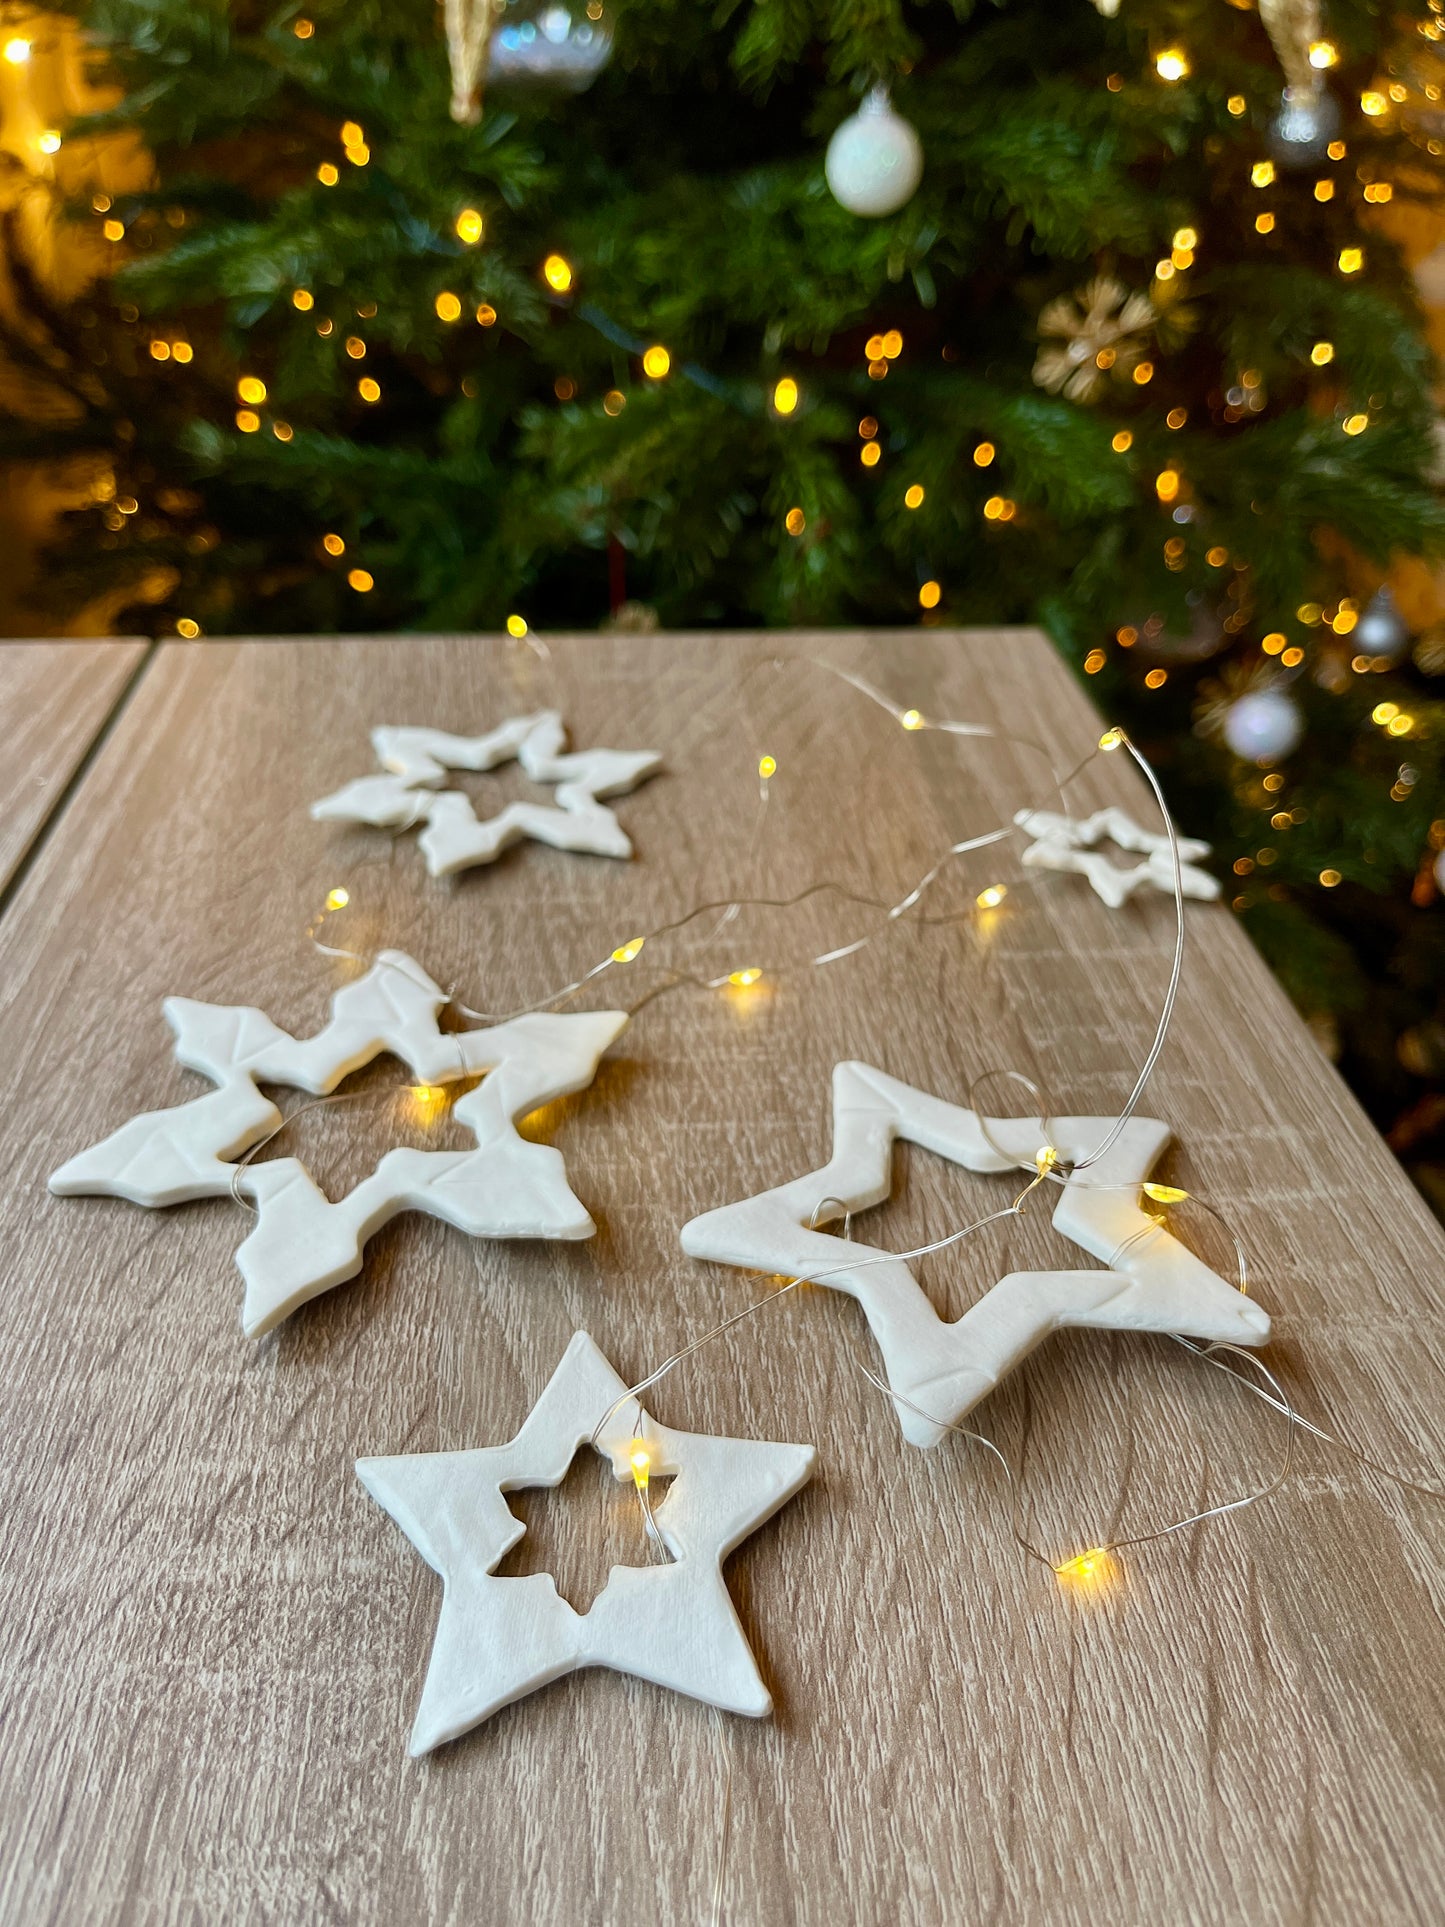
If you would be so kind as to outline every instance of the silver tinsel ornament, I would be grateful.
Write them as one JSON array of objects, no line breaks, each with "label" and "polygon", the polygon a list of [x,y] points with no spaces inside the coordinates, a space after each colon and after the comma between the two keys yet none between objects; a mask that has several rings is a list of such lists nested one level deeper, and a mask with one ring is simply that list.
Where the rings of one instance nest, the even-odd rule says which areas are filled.
[{"label": "silver tinsel ornament", "polygon": [[1369,601],[1361,615],[1350,640],[1359,654],[1393,663],[1402,658],[1409,646],[1410,636],[1389,586],[1382,586]]},{"label": "silver tinsel ornament", "polygon": [[506,0],[489,44],[488,83],[500,85],[530,83],[564,92],[579,93],[586,89],[611,59],[611,33],[599,18],[594,22],[581,8],[575,14],[566,6],[555,4],[536,5],[533,0]]},{"label": "silver tinsel ornament", "polygon": [[1307,167],[1325,159],[1329,144],[1338,134],[1341,122],[1339,106],[1322,85],[1310,88],[1285,87],[1279,109],[1269,124],[1265,138],[1273,158],[1284,168]]}]

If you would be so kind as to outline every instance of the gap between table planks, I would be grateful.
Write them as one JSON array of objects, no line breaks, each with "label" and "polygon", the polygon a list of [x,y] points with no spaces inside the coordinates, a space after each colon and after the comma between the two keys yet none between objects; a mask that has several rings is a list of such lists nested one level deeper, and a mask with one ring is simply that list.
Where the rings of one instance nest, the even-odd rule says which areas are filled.
[{"label": "gap between table planks", "polygon": [[0,771],[0,905],[19,870],[144,664],[151,645],[140,639],[105,641],[0,641],[0,737],[7,749]]},{"label": "gap between table planks", "polygon": [[[160,1003],[170,993],[255,1005],[308,1034],[351,969],[311,950],[302,931],[333,884],[353,898],[326,934],[363,952],[396,944],[475,1006],[523,1005],[704,895],[789,892],[825,874],[894,902],[947,844],[1051,799],[1038,757],[1012,744],[913,733],[800,657],[848,665],[924,711],[1021,731],[1068,767],[1096,740],[1101,722],[1039,634],[979,631],[549,638],[550,659],[493,638],[294,640],[163,647],[0,923],[0,1062],[9,1135],[0,1379],[9,1448],[0,1460],[0,1917],[7,1919],[669,1922],[707,1917],[721,1774],[707,1709],[611,1673],[564,1679],[421,1764],[405,1753],[438,1605],[438,1581],[354,1479],[355,1455],[469,1447],[509,1438],[579,1326],[630,1380],[764,1289],[761,1281],[684,1258],[677,1231],[689,1215],[813,1168],[829,1154],[831,1065],[855,1056],[960,1103],[981,1070],[1010,1064],[1043,1076],[1061,1112],[1116,1109],[1148,1044],[1169,964],[1173,906],[1159,897],[1110,913],[1077,876],[1029,880],[1014,845],[963,860],[924,907],[956,908],[999,879],[1012,893],[986,922],[897,927],[851,960],[776,977],[749,994],[674,992],[640,1011],[589,1090],[537,1118],[600,1227],[584,1245],[483,1244],[410,1216],[372,1240],[364,1272],[255,1345],[242,1339],[233,1252],[247,1221],[227,1200],[160,1213],[45,1194],[48,1171],[133,1113],[205,1088],[173,1063]],[[1395,1922],[1445,1913],[1445,1511],[1305,1442],[1290,1486],[1267,1504],[1132,1553],[1116,1588],[1081,1599],[1016,1555],[999,1475],[957,1442],[918,1454],[854,1361],[872,1355],[857,1307],[823,1290],[773,1305],[665,1379],[646,1401],[668,1425],[818,1443],[818,1478],[728,1562],[731,1590],[777,1704],[771,1721],[728,1720],[735,1807],[725,1918],[737,1923]],[[1443,1237],[1225,909],[1190,906],[1186,988],[1146,1105],[1179,1133],[1169,1172],[1219,1202],[1246,1242],[1276,1333],[1267,1356],[1298,1397],[1403,1472],[1440,1477]],[[1166,1340],[1078,1333],[1050,1340],[975,1416],[1023,1466],[1036,1536],[1061,1555],[1263,1483],[1280,1458],[1282,1423]],[[527,846],[447,885],[428,880],[411,838],[310,823],[306,804],[371,765],[366,731],[381,721],[470,729],[555,704],[579,743],[664,749],[667,770],[616,806],[638,849],[630,866]],[[859,1232],[897,1249],[998,1205],[1008,1188],[901,1149],[894,1196]],[[703,953],[710,971],[817,953],[880,921],[826,897],[787,914],[745,912]],[[950,1317],[1008,1268],[1081,1261],[1038,1212],[921,1268]],[[1076,788],[1080,810],[1117,800],[1147,820],[1144,786],[1120,757],[1096,759]],[[645,988],[661,943],[596,986],[596,1007]],[[586,1507],[551,1515],[570,1560],[601,1528]],[[778,759],[765,830],[754,846],[761,753]],[[645,1550],[608,1527],[612,1556],[641,1562]]]}]

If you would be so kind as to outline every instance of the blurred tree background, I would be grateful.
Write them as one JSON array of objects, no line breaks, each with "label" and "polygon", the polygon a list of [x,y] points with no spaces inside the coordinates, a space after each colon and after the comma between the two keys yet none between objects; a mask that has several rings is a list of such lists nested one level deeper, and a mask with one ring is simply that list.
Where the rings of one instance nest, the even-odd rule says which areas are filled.
[{"label": "blurred tree background", "polygon": [[189,0],[76,0],[69,10],[0,13],[0,460],[0,534],[12,557],[0,625],[176,634],[550,627],[1039,622],[1159,766],[1186,829],[1212,840],[1229,900],[1429,1196],[1445,1212],[1445,800],[1441,787],[1445,613],[1434,333],[1445,315],[1445,220],[1438,208],[1445,129],[1445,0],[1380,9],[1361,0],[1046,0],[718,0],[504,0],[339,0],[272,7]]}]

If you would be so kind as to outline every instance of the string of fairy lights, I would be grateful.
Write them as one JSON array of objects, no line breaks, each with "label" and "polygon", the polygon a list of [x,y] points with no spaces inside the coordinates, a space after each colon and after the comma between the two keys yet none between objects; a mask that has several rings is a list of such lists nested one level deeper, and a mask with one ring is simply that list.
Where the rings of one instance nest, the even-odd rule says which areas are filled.
[{"label": "string of fairy lights", "polygon": [[[556,249],[544,253],[537,272],[551,300],[624,343],[644,381],[659,385],[678,373],[700,381],[745,407],[758,405],[751,394],[720,383],[665,344],[617,329],[593,303],[578,300],[578,269]],[[351,392],[365,409],[385,405],[383,382],[363,366],[370,348],[365,333],[335,316],[318,313],[315,291],[298,285],[290,297],[293,309],[357,365]],[[1414,85],[1396,75],[1392,73],[1360,92],[1359,111],[1371,126],[1398,125],[1432,155],[1442,151],[1439,138],[1411,131],[1407,105],[1439,101],[1441,89],[1432,79]],[[282,445],[291,443],[299,430],[275,408],[264,373],[247,369],[236,379],[235,429],[246,436],[268,430]],[[339,154],[318,160],[314,178],[323,190],[339,189],[347,172],[366,169],[374,153],[361,120],[346,119],[337,130]],[[1156,291],[1187,278],[1206,242],[1198,223],[1178,225],[1153,271]],[[431,297],[435,321],[448,330],[470,318],[484,331],[507,325],[496,305],[444,287]],[[1193,491],[1184,464],[1169,459],[1151,476],[1155,498],[1181,529],[1194,519]],[[777,422],[793,420],[808,407],[807,387],[796,372],[783,372],[764,383],[762,405]],[[896,327],[867,336],[862,356],[868,381],[884,383],[905,354],[904,334]],[[1260,371],[1246,368],[1227,390],[1219,415],[1226,422],[1246,420],[1266,404]],[[1191,50],[1172,42],[1152,53],[1151,72],[1159,84],[1174,89],[1196,76]],[[1290,615],[1304,630],[1326,624],[1337,634],[1347,633],[1357,609],[1347,597],[1331,605],[1304,604]],[[183,331],[151,334],[146,348],[158,367],[195,367],[196,348]],[[1028,506],[1004,491],[984,495],[977,507],[983,520],[995,528],[1028,526]],[[485,210],[466,203],[448,216],[449,231],[463,251],[481,248],[488,234]],[[886,433],[876,408],[860,418],[858,460],[871,473],[884,470]],[[1327,145],[1330,164],[1313,182],[1313,199],[1329,203],[1345,191],[1336,166],[1348,157],[1347,142],[1338,138]],[[135,227],[103,192],[91,201],[106,241],[121,245]],[[947,585],[925,568],[916,595],[922,621],[939,621]],[[1278,642],[1283,630],[1270,630],[1260,646],[1288,669],[1302,663],[1309,636]],[[1380,397],[1367,406],[1339,405],[1339,432],[1354,437],[1369,429]],[[1364,203],[1377,205],[1391,200],[1394,184],[1362,164],[1357,184]],[[1351,243],[1336,250],[1334,269],[1346,281],[1366,272],[1365,247]],[[1269,199],[1280,178],[1275,162],[1262,156],[1250,164],[1251,189]],[[1309,65],[1323,75],[1337,66],[1340,54],[1332,41],[1319,37],[1308,46]],[[0,50],[9,66],[23,70],[32,59],[32,37],[13,33]],[[377,587],[373,570],[353,556],[344,577],[351,591],[362,597]],[[1129,371],[1129,387],[1141,397],[1159,372],[1156,358],[1144,356]],[[789,539],[813,538],[805,507],[794,503],[781,516]],[[52,164],[64,144],[61,130],[44,126],[34,136],[37,153]],[[1339,369],[1333,341],[1318,339],[1308,346],[1308,367]],[[1417,24],[1426,41],[1439,41],[1445,31],[1445,0],[1431,0],[1431,18]],[[923,481],[904,475],[898,490],[905,511],[919,510],[927,497]],[[1254,231],[1264,238],[1278,232],[1283,209],[1268,203],[1253,216]],[[626,392],[614,385],[598,398],[604,414],[616,419],[627,406]],[[1243,593],[1223,624],[1228,634],[1247,628],[1252,612]],[[979,469],[1007,456],[993,440],[980,440],[972,454]],[[1172,532],[1165,542],[1166,567],[1183,568],[1186,538]],[[574,402],[581,392],[576,377],[563,374],[553,384],[558,401]],[[1113,436],[1113,452],[1127,458],[1136,445],[1136,431],[1126,425]],[[324,29],[307,16],[291,23],[296,39],[310,42]],[[1166,429],[1185,428],[1189,410],[1176,404],[1162,410]],[[1251,110],[1246,96],[1234,92],[1225,102],[1229,115],[1242,120]],[[1102,646],[1085,656],[1085,672],[1097,675],[1110,660]],[[1163,688],[1169,671],[1161,665],[1142,678],[1145,689]],[[185,615],[177,618],[177,633],[199,638],[201,623]],[[1101,372],[1114,366],[1117,351],[1106,345],[1095,354]],[[1210,567],[1229,568],[1230,560],[1216,543],[1208,554]],[[375,318],[376,304],[354,303],[356,321]],[[323,563],[335,557],[328,532],[318,548]],[[1103,84],[1117,94],[1127,83],[1116,71]],[[1111,642],[1127,649],[1130,625],[1122,625]],[[588,17],[600,18],[600,0],[593,0]],[[943,345],[944,359],[957,359],[956,349]],[[184,209],[165,214],[184,223]]]}]

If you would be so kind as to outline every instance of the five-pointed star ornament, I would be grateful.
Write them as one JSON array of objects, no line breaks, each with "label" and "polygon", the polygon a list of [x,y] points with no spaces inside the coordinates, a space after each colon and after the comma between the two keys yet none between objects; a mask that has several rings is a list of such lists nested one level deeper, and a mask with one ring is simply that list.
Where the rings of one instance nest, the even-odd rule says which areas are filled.
[{"label": "five-pointed star ornament", "polygon": [[[569,1187],[560,1151],[521,1139],[514,1123],[554,1099],[589,1085],[601,1056],[627,1023],[625,1012],[524,1016],[488,1029],[443,1034],[436,1020],[449,999],[411,957],[385,950],[363,977],[337,991],[327,1027],[309,1039],[294,1039],[259,1010],[171,998],[164,1005],[180,1063],[213,1079],[218,1089],[172,1109],[138,1116],[54,1172],[49,1189],[58,1195],[111,1194],[151,1208],[235,1192],[256,1206],[256,1225],[235,1254],[246,1285],[242,1321],[247,1336],[262,1335],[308,1300],[357,1275],[369,1236],[404,1210],[424,1211],[476,1237],[575,1240],[593,1236],[594,1222]],[[397,1147],[349,1194],[332,1204],[294,1156],[237,1167],[229,1163],[281,1127],[282,1115],[257,1086],[275,1083],[322,1096],[383,1052],[392,1052],[429,1088],[483,1075],[485,1080],[456,1101],[452,1115],[476,1134],[477,1149],[458,1152]]]},{"label": "five-pointed star ornament", "polygon": [[[813,1447],[684,1433],[657,1424],[644,1413],[589,1335],[578,1331],[528,1418],[510,1444],[486,1449],[358,1460],[357,1475],[443,1580],[442,1607],[409,1750],[416,1757],[461,1734],[509,1703],[566,1674],[591,1665],[628,1673],[727,1710],[760,1717],[772,1706],[721,1575],[722,1560],[808,1482],[816,1460]],[[587,1612],[580,1614],[559,1595],[549,1573],[497,1578],[495,1567],[526,1530],[506,1505],[507,1490],[560,1484],[580,1446],[589,1442],[611,1462],[618,1482],[668,1478],[673,1483],[651,1510],[670,1563],[615,1567]],[[639,1551],[647,1558],[643,1514],[639,1507]]]},{"label": "five-pointed star ornament", "polygon": [[[1165,1124],[1135,1115],[1103,1157],[1062,1185],[1053,1225],[1108,1269],[1014,1272],[1000,1279],[953,1324],[940,1318],[904,1260],[812,1228],[885,1201],[891,1190],[892,1144],[901,1137],[977,1173],[1032,1168],[1044,1127],[1027,1119],[987,1119],[987,1136],[975,1111],[950,1105],[860,1062],[838,1063],[833,1074],[834,1150],[821,1170],[693,1220],[681,1232],[684,1250],[696,1257],[767,1273],[811,1279],[852,1296],[861,1304],[880,1351],[903,1433],[915,1446],[931,1447],[1052,1331],[1065,1327],[1161,1332],[1257,1347],[1267,1339],[1269,1314],[1210,1269],[1139,1208],[1139,1190],[1172,1135]],[[1093,1152],[1114,1122],[1104,1117],[1068,1117],[1049,1122],[1047,1139],[1060,1158],[1073,1163]]]},{"label": "five-pointed star ornament", "polygon": [[[1013,821],[1033,840],[1023,854],[1024,866],[1085,874],[1097,895],[1110,907],[1117,909],[1140,888],[1149,887],[1173,895],[1174,864],[1168,835],[1146,831],[1119,807],[1109,806],[1082,820],[1043,810],[1020,810]],[[1214,876],[1195,866],[1212,852],[1209,844],[1195,838],[1177,837],[1182,895],[1211,902],[1220,896],[1220,884]],[[1119,849],[1142,855],[1145,861],[1125,870],[1092,847],[1104,840],[1112,841]]]},{"label": "five-pointed star ornament", "polygon": [[[430,728],[382,726],[372,732],[373,746],[386,774],[360,778],[311,806],[312,817],[403,829],[424,824],[419,843],[431,875],[439,877],[492,861],[506,848],[527,836],[560,849],[627,859],[633,847],[613,812],[599,799],[629,792],[661,766],[660,754],[599,749],[564,754],[566,731],[559,713],[547,710],[513,719],[484,735],[465,737]],[[555,806],[518,801],[487,820],[478,820],[469,798],[461,791],[440,788],[450,771],[488,771],[514,758],[531,781],[555,787]]]}]

